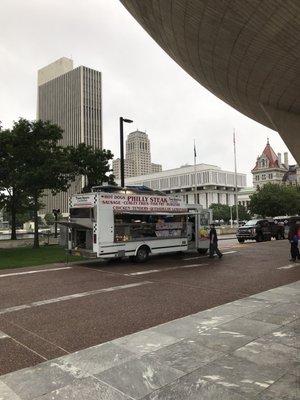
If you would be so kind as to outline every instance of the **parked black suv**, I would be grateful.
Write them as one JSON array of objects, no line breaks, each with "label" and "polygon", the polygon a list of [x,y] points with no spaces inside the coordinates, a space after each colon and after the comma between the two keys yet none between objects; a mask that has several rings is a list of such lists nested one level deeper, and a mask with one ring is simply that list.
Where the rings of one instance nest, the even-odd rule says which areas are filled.
[{"label": "parked black suv", "polygon": [[271,219],[255,219],[249,221],[243,226],[239,228],[236,235],[239,242],[242,243],[246,240],[255,240],[259,242],[271,240],[272,236],[277,239],[285,239],[285,230],[282,224],[278,223]]}]

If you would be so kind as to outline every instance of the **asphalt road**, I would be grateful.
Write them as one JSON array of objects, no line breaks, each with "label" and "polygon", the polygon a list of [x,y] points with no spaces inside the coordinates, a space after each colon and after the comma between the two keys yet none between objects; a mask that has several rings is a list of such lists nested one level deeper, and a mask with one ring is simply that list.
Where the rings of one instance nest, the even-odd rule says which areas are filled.
[{"label": "asphalt road", "polygon": [[277,241],[239,244],[233,239],[219,241],[225,256],[220,260],[216,258],[212,260],[194,253],[168,255],[153,257],[145,264],[137,264],[127,261],[94,262],[77,265],[55,265],[42,267],[2,270],[0,274],[0,373],[2,374],[51,359],[94,345],[222,304],[300,279],[300,264],[290,264],[289,259],[289,246],[287,241]]}]

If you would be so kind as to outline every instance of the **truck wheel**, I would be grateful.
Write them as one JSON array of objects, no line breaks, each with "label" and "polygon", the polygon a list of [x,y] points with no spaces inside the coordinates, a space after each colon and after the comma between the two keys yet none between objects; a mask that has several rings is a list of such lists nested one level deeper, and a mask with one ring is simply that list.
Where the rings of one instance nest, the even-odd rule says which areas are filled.
[{"label": "truck wheel", "polygon": [[239,238],[238,241],[240,243],[244,243],[245,239]]},{"label": "truck wheel", "polygon": [[208,249],[202,248],[198,248],[197,250],[200,255],[205,255],[207,253]]},{"label": "truck wheel", "polygon": [[256,240],[256,242],[262,242],[263,240],[263,235],[262,234],[258,234]]},{"label": "truck wheel", "polygon": [[141,263],[146,262],[149,256],[150,249],[146,246],[141,246],[138,250],[135,256],[134,257],[134,261],[138,263]]}]

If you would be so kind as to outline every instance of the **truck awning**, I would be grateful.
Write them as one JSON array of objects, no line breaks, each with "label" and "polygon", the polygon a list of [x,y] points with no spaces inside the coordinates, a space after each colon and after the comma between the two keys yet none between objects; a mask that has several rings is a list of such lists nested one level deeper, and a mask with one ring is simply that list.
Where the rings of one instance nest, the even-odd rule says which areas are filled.
[{"label": "truck awning", "polygon": [[85,226],[87,225],[80,224],[76,222],[62,221],[57,223],[63,226],[65,226],[69,228],[85,229],[89,230],[87,229],[92,229],[92,228]]}]

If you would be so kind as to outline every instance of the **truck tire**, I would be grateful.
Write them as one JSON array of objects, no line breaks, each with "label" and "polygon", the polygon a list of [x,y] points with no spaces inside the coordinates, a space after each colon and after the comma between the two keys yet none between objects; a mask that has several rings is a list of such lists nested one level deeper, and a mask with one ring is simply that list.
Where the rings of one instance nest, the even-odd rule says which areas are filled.
[{"label": "truck tire", "polygon": [[238,239],[239,244],[240,243],[244,243],[245,241],[245,239],[239,238]]},{"label": "truck tire", "polygon": [[264,238],[262,234],[260,233],[259,233],[256,238],[256,242],[262,242]]},{"label": "truck tire", "polygon": [[198,248],[197,250],[200,255],[206,255],[208,250],[206,247],[206,249],[204,248]]},{"label": "truck tire", "polygon": [[134,257],[134,261],[138,263],[143,263],[147,261],[149,257],[150,250],[148,246],[142,245],[144,246],[139,247],[135,256]]}]

